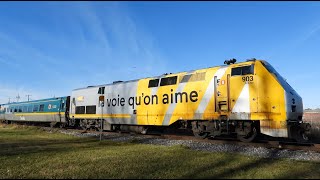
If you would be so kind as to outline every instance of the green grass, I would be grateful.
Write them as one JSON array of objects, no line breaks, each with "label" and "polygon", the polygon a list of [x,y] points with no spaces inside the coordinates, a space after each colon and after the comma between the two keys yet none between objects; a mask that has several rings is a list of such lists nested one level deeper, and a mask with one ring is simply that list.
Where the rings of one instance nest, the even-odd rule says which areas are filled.
[{"label": "green grass", "polygon": [[176,146],[172,147],[142,144],[114,142],[106,140],[99,142],[99,138],[80,138],[58,133],[49,133],[36,127],[31,127],[11,125],[8,126],[0,125],[0,178],[17,178],[21,179],[28,178],[74,178],[78,179],[83,178],[87,179],[100,178],[150,178],[154,179],[175,178],[181,179],[186,178],[248,178],[253,179],[266,178],[270,179],[301,178],[320,178],[320,163],[299,161],[292,160],[266,159],[235,154],[206,152],[194,151],[182,146]]}]

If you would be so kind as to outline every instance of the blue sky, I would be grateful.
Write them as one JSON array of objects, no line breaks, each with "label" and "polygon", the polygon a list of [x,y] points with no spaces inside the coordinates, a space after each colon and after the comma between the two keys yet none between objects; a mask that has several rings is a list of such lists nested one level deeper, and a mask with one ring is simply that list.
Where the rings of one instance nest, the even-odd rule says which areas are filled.
[{"label": "blue sky", "polygon": [[72,89],[93,85],[105,84],[118,80],[129,80],[159,75],[168,72],[178,72],[220,65],[227,59],[236,58],[239,62],[251,58],[264,59],[271,63],[275,68],[302,97],[304,102],[304,108],[320,108],[319,81],[320,69],[320,2],[223,2],[88,2],[0,2],[0,67],[1,71],[0,90],[0,103],[6,103],[10,99],[15,101],[19,92],[22,101],[27,100],[26,94],[31,94],[31,99],[70,95]]}]

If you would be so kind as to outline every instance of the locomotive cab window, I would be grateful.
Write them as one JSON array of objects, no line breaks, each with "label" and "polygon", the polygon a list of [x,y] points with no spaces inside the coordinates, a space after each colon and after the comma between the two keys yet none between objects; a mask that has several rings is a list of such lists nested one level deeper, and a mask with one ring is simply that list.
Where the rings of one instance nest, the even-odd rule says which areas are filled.
[{"label": "locomotive cab window", "polygon": [[242,75],[253,74],[253,65],[249,66],[246,66],[242,67]]},{"label": "locomotive cab window", "polygon": [[241,67],[236,67],[238,68],[232,68],[231,75],[232,76],[241,75]]},{"label": "locomotive cab window", "polygon": [[161,78],[160,86],[162,86],[173,85],[177,83],[177,76],[172,76],[174,77]]},{"label": "locomotive cab window", "polygon": [[231,72],[231,76],[243,75],[254,74],[254,65],[252,64],[253,65],[238,67],[232,68]]}]

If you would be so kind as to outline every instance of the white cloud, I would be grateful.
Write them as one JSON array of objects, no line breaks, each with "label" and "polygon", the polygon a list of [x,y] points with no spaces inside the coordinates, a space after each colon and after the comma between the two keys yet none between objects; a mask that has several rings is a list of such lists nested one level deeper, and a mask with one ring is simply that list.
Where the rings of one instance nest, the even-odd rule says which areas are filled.
[{"label": "white cloud", "polygon": [[316,24],[318,25],[312,27],[311,30],[307,31],[304,36],[303,36],[299,42],[302,43],[307,40],[313,36],[317,33],[319,32],[320,28],[320,24]]},{"label": "white cloud", "polygon": [[[60,11],[50,10],[51,21],[48,20],[47,25],[26,22],[8,21],[15,28],[20,29],[19,34],[12,32],[5,28],[0,29],[0,67],[6,67],[7,72],[15,72],[9,75],[11,80],[0,81],[0,103],[6,103],[9,97],[14,98],[19,93],[21,97],[31,93],[33,99],[50,97],[54,95],[58,95],[62,96],[71,94],[72,89],[93,85],[110,83],[116,80],[128,80],[159,75],[166,72],[166,60],[159,49],[156,46],[156,41],[152,36],[143,26],[134,21],[130,13],[123,4],[115,2],[97,3],[79,2],[60,7],[56,1],[54,8],[59,8]],[[22,76],[33,76],[29,80]]]}]

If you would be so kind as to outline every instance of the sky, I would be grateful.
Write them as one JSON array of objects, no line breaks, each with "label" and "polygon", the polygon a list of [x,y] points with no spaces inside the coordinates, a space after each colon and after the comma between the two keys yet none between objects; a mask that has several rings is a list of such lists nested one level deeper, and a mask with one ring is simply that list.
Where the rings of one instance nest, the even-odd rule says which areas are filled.
[{"label": "sky", "polygon": [[30,100],[70,95],[72,90],[92,85],[108,84],[118,80],[130,80],[161,75],[165,73],[173,73],[221,65],[226,59],[236,58],[238,63],[253,58],[266,60],[281,74],[303,99],[304,108],[320,108],[320,84],[318,80],[320,76],[320,2],[310,2],[243,1],[239,2],[218,1],[204,2],[188,1],[128,2],[122,1],[88,2],[84,1],[74,2],[23,2],[0,2],[0,104],[15,101],[19,93],[20,101],[26,101],[29,95]]}]

